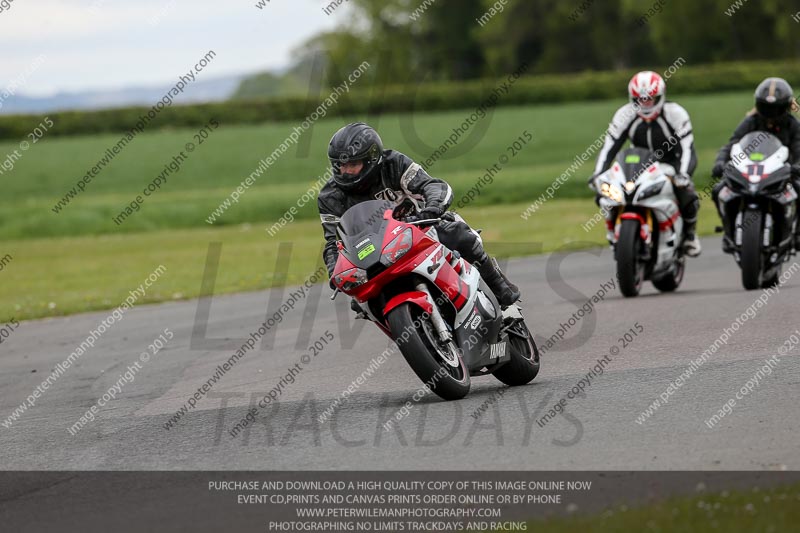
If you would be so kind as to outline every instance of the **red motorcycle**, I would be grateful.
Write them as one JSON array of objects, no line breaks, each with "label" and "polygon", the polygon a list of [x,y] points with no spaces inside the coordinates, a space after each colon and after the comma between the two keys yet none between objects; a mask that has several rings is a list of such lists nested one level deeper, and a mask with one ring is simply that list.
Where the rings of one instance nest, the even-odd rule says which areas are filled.
[{"label": "red motorcycle", "polygon": [[340,219],[337,230],[339,255],[332,278],[335,289],[332,299],[341,291],[355,299],[364,314],[397,344],[404,357],[416,374],[432,391],[445,400],[461,399],[469,392],[471,376],[492,374],[503,383],[513,386],[527,384],[537,376],[540,365],[538,349],[517,304],[502,309],[478,272],[456,252],[448,249],[438,241],[435,225],[440,219],[403,222],[399,214],[408,208],[387,201],[373,200],[360,203],[348,210]]}]

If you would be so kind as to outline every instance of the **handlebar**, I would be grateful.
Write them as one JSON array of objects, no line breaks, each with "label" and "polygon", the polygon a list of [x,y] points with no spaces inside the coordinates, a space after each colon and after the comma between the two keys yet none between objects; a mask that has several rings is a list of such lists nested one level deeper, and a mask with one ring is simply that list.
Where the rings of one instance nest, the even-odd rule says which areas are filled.
[{"label": "handlebar", "polygon": [[407,224],[412,225],[432,225],[437,223],[441,221],[443,219],[439,218],[434,218],[432,219],[425,219],[416,221],[406,222]]}]

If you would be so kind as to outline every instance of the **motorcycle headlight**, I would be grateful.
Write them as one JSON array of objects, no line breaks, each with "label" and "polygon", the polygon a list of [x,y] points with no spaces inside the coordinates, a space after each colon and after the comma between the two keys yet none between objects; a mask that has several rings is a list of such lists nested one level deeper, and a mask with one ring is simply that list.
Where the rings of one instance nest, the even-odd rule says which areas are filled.
[{"label": "motorcycle headlight", "polygon": [[653,184],[649,186],[641,192],[639,196],[639,200],[643,200],[652,196],[659,194],[662,190],[665,182],[661,180],[660,182]]},{"label": "motorcycle headlight", "polygon": [[380,262],[385,266],[393,264],[411,249],[413,241],[412,228],[408,227],[383,248]]},{"label": "motorcycle headlight", "polygon": [[352,268],[334,276],[334,284],[345,292],[352,290],[367,282],[367,274],[365,270],[360,268]]},{"label": "motorcycle headlight", "polygon": [[624,203],[624,195],[621,188],[615,184],[611,184],[608,182],[602,182],[600,189],[600,193],[605,196],[618,203]]}]

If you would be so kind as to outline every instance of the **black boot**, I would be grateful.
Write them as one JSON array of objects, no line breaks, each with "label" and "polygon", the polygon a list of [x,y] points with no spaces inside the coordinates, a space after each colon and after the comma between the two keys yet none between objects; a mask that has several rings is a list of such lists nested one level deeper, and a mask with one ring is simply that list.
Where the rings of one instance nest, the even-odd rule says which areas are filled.
[{"label": "black boot", "polygon": [[732,240],[726,235],[724,235],[722,241],[722,249],[723,253],[729,254],[733,254],[735,251],[735,246]]},{"label": "black boot", "polygon": [[520,297],[520,292],[517,286],[511,283],[500,269],[495,259],[487,257],[484,261],[480,262],[477,266],[481,276],[493,293],[502,307],[505,308],[515,303]]},{"label": "black boot", "polygon": [[368,320],[369,316],[366,314],[358,303],[354,298],[351,298],[350,303],[351,310],[356,313],[356,319],[363,319]]},{"label": "black boot", "polygon": [[697,219],[692,220],[685,220],[683,249],[688,257],[696,257],[700,255],[701,251],[701,246],[699,241],[696,236],[696,227]]}]

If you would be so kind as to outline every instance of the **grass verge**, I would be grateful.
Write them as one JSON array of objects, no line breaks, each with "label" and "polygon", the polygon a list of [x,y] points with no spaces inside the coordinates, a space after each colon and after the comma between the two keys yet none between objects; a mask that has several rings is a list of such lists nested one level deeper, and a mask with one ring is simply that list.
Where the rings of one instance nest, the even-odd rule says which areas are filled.
[{"label": "grass verge", "polygon": [[800,520],[800,485],[795,484],[763,490],[756,488],[749,491],[725,491],[715,494],[705,494],[697,496],[671,498],[657,504],[633,508],[619,507],[605,511],[601,515],[553,519],[543,522],[529,522],[527,530],[545,533],[618,533],[641,532],[664,533],[706,533],[710,532],[731,533],[779,533],[797,531]]}]

